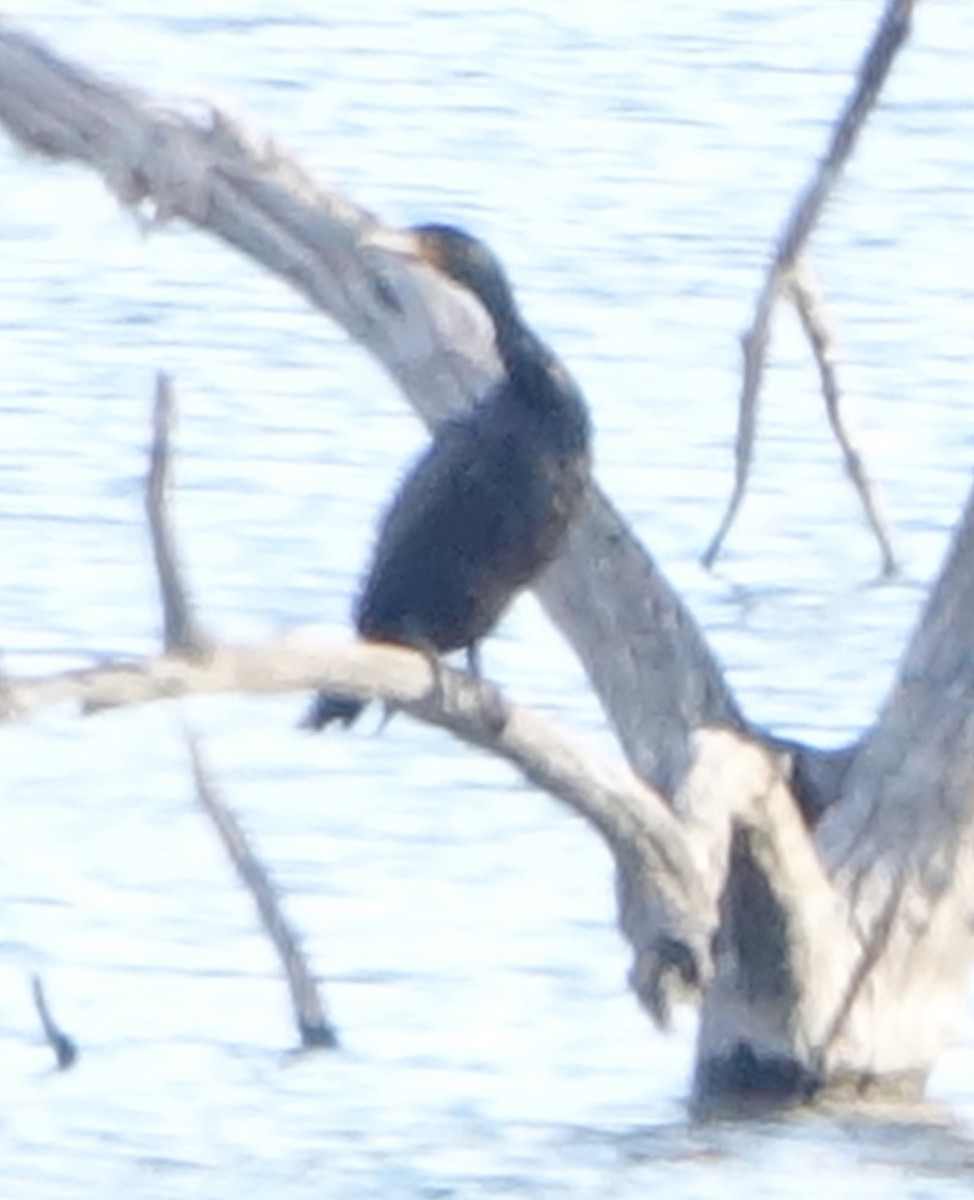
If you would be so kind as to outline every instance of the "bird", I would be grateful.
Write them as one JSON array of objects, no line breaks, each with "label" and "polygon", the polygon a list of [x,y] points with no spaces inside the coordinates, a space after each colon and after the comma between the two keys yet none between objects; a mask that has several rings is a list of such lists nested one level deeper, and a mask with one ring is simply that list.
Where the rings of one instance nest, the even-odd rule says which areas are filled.
[{"label": "bird", "polygon": [[[533,583],[555,557],[584,504],[591,480],[591,423],[585,399],[567,369],[523,319],[503,266],[485,243],[454,225],[433,223],[401,230],[381,243],[431,267],[474,294],[490,318],[503,375],[467,414],[441,422],[430,444],[405,475],[379,524],[372,556],[353,609],[355,631],[362,640],[411,646],[430,657],[436,669],[439,655],[465,649],[471,673],[480,678],[479,647],[516,595]],[[366,703],[322,693],[317,694],[301,725],[317,730],[337,721],[350,726]]]}]

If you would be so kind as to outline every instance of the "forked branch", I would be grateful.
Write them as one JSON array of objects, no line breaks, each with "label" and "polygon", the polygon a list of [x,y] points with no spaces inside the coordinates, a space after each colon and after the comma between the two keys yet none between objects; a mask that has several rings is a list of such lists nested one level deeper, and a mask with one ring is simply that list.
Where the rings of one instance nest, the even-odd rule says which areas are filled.
[{"label": "forked branch", "polygon": [[[833,127],[827,151],[793,207],[780,236],[766,277],[757,299],[751,325],[742,337],[743,369],[735,447],[735,477],[728,508],[702,559],[706,566],[713,566],[743,501],[752,462],[757,423],[759,393],[763,376],[774,306],[799,261],[882,90],[898,52],[909,34],[913,11],[918,0],[890,0],[860,67],[852,92]],[[881,538],[886,566],[886,547]]]}]

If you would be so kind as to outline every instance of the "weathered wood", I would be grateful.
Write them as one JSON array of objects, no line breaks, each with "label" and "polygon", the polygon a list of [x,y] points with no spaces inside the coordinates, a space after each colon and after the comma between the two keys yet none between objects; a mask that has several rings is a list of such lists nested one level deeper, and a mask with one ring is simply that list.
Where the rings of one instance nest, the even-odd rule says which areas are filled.
[{"label": "weathered wood", "polygon": [[[201,122],[153,102],[134,89],[107,81],[64,59],[0,19],[0,121],[19,142],[49,157],[82,162],[99,172],[124,205],[151,210],[157,219],[181,218],[226,241],[288,281],[381,361],[421,416],[432,424],[472,403],[496,375],[498,364],[480,305],[437,274],[363,245],[363,236],[378,225],[375,217],[336,192],[320,186],[276,144],[213,110]],[[606,499],[598,490],[557,562],[536,587],[544,606],[580,657],[632,763],[653,785],[670,794],[688,765],[687,740],[697,724],[741,724],[740,714],[716,660],[688,609]]]},{"label": "weathered wood", "polygon": [[868,986],[851,1010],[845,1035],[837,1041],[835,1056],[845,1064],[858,1062],[877,1076],[931,1069],[952,1036],[967,986],[974,949],[970,916],[974,877],[974,653],[974,494],[972,490],[943,568],[900,665],[892,691],[878,719],[853,756],[844,782],[842,801],[824,816],[818,837],[824,862],[848,899],[854,919],[876,962]]},{"label": "weathered wood", "polygon": [[286,917],[268,873],[252,850],[244,830],[236,816],[219,795],[205,767],[197,738],[187,729],[185,735],[196,792],[201,805],[211,820],[240,879],[252,898],[263,926],[278,956],[290,992],[295,1021],[303,1049],[332,1048],[338,1045],[337,1035],[326,1015],[318,986],[302,951],[299,940]]},{"label": "weathered wood", "polygon": [[329,645],[309,637],[295,635],[264,646],[215,646],[205,655],[155,657],[135,662],[103,664],[42,679],[11,678],[0,718],[21,719],[50,704],[70,702],[92,712],[194,695],[241,693],[265,695],[320,688],[356,699],[377,700],[441,728],[512,763],[531,782],[565,804],[598,832],[615,860],[620,897],[620,926],[631,942],[637,963],[632,982],[653,1017],[665,1025],[673,999],[694,996],[708,969],[713,913],[685,827],[664,801],[627,766],[596,754],[576,733],[529,709],[507,704],[494,687],[444,667],[435,681],[428,659],[412,650],[364,643]]},{"label": "weathered wood", "polygon": [[[974,882],[974,654],[974,495],[972,491],[944,566],[902,662],[891,695],[866,739],[846,753],[838,801],[827,809],[816,831],[816,871],[794,875],[803,838],[792,841],[786,870],[755,853],[753,840],[740,845],[743,876],[762,875],[761,887],[773,901],[776,922],[787,921],[786,954],[777,957],[794,985],[790,995],[779,994],[782,1013],[763,1012],[748,989],[754,955],[735,953],[734,923],[728,912],[720,922],[715,981],[704,1000],[698,1082],[713,1100],[717,1085],[741,1084],[725,1070],[737,1060],[768,1083],[767,1064],[779,1064],[778,1081],[800,1089],[843,1086],[857,1091],[920,1090],[953,1035],[967,990],[974,947],[969,907]],[[789,818],[786,804],[768,828],[779,839]],[[741,881],[732,869],[727,884],[730,895]],[[823,892],[814,879],[820,870],[830,882]]]},{"label": "weathered wood", "polygon": [[826,320],[822,298],[808,261],[799,260],[794,266],[788,279],[788,290],[813,353],[819,373],[821,389],[829,422],[842,454],[844,469],[860,499],[863,509],[880,548],[882,576],[888,578],[896,574],[899,567],[891,535],[877,488],[867,475],[862,452],[849,419],[838,382],[835,360],[835,340]]},{"label": "weathered wood", "polygon": [[[744,499],[756,437],[759,395],[770,336],[771,317],[778,298],[785,288],[859,139],[868,117],[878,99],[896,57],[909,34],[913,12],[918,0],[889,0],[861,64],[853,88],[830,133],[827,149],[799,194],[785,222],[756,301],[751,323],[742,337],[743,369],[738,408],[738,428],[735,443],[735,478],[725,515],[701,559],[707,567],[715,562]],[[870,489],[858,489],[874,531],[880,532],[877,523],[878,510],[868,504]],[[884,569],[889,567],[890,541],[885,531],[879,539],[884,556]],[[800,313],[807,334],[813,329]]]},{"label": "weathered wood", "polygon": [[831,881],[791,795],[780,759],[758,744],[726,731],[700,735],[694,771],[695,787],[682,799],[693,822],[709,832],[711,863],[706,873],[713,891],[715,942],[714,976],[701,1005],[694,1099],[702,1111],[747,1094],[753,1101],[799,1099],[815,1090],[828,1073],[820,1054],[859,951],[858,938],[849,921],[844,899]]},{"label": "weathered wood", "polygon": [[676,860],[684,836],[680,824],[663,799],[622,763],[613,764],[584,745],[576,733],[527,708],[508,704],[493,685],[441,666],[435,679],[429,662],[422,654],[405,648],[361,642],[331,643],[297,632],[263,645],[248,646],[216,645],[204,656],[163,655],[139,660],[105,663],[41,678],[9,678],[3,720],[19,720],[53,704],[72,703],[89,713],[193,696],[232,694],[270,695],[320,689],[354,699],[375,700],[450,731],[463,740],[504,757],[542,788],[553,793],[594,825],[608,840],[625,839],[638,823],[641,836],[660,843],[662,859],[668,842]]},{"label": "weathered wood", "polygon": [[[695,1093],[700,1109],[747,1097],[781,1103],[841,1085],[860,1091],[892,1083],[922,1085],[949,1035],[969,972],[971,945],[968,896],[974,880],[974,653],[974,497],[886,704],[864,741],[826,754],[749,730],[693,617],[604,496],[598,493],[538,590],[549,613],[577,651],[613,724],[629,765],[602,760],[551,721],[506,703],[494,688],[445,669],[438,688],[422,655],[385,646],[324,646],[292,637],[264,647],[214,646],[206,655],[106,665],[44,679],[5,678],[0,696],[0,716],[23,717],[48,704],[71,700],[90,710],[194,693],[286,691],[316,687],[354,698],[380,698],[505,759],[584,818],[605,841],[616,862],[620,924],[634,949],[631,983],[647,1010],[663,1023],[677,999],[701,999]],[[428,270],[409,266],[368,246],[376,218],[312,181],[280,148],[213,112],[200,124],[65,63],[0,21],[0,119],[21,141],[51,156],[73,158],[96,168],[125,203],[189,221],[239,248],[288,280],[382,361],[431,424],[477,398],[497,369],[483,314],[474,302]],[[907,21],[913,4],[892,4],[886,13]]]},{"label": "weathered wood", "polygon": [[[496,376],[498,365],[484,313],[476,301],[427,268],[408,264],[367,244],[378,220],[337,192],[320,187],[279,146],[219,112],[207,111],[202,123],[62,59],[0,19],[0,122],[24,145],[49,157],[79,161],[98,171],[122,202],[159,221],[179,217],[231,244],[288,281],[382,362],[421,416],[431,425],[474,402]],[[541,603],[578,654],[634,769],[666,798],[672,795],[690,765],[690,734],[700,724],[742,725],[739,708],[691,612],[598,488],[559,557],[536,586]],[[646,889],[663,877],[653,870],[641,872],[639,918],[627,922],[636,932],[641,962],[649,961],[651,929],[676,925],[684,931],[678,955],[707,956],[694,919],[674,919],[664,886],[657,896]],[[684,978],[667,935],[653,978]],[[619,851],[616,859],[623,871],[640,862]]]},{"label": "weathered wood", "polygon": [[171,432],[174,421],[175,400],[171,379],[161,371],[157,376],[153,409],[152,434],[146,483],[145,506],[163,615],[163,644],[166,651],[172,653],[203,653],[209,641],[200,625],[179,567],[169,501],[171,474]]}]

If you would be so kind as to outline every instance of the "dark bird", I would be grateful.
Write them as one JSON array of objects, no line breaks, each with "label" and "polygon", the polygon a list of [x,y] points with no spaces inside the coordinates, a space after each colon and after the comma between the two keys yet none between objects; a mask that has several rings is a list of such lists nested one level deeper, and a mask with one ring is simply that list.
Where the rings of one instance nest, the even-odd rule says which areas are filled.
[{"label": "dark bird", "polygon": [[[367,641],[401,643],[431,655],[466,649],[472,672],[478,673],[477,648],[517,593],[532,583],[555,556],[582,505],[590,477],[590,425],[584,398],[565,368],[523,320],[502,267],[486,245],[455,227],[430,223],[394,235],[397,247],[414,259],[422,260],[475,294],[490,316],[504,375],[467,415],[441,424],[431,444],[406,475],[379,528],[373,558],[353,613],[358,634]],[[302,724],[317,730],[336,720],[351,724],[365,704],[319,693]]]}]

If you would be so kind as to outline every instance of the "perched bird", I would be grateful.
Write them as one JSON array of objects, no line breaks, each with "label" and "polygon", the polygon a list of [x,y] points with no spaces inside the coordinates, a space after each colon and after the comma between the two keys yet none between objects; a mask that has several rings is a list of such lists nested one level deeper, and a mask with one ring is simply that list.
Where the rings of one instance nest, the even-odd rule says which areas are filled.
[{"label": "perched bird", "polygon": [[[420,225],[395,236],[401,250],[425,262],[476,294],[491,319],[504,376],[465,417],[446,421],[436,430],[432,443],[406,475],[380,525],[372,559],[353,614],[357,631],[365,640],[403,644],[433,655],[466,649],[471,669],[478,674],[477,648],[517,593],[532,583],[554,557],[582,505],[590,477],[590,424],[584,398],[565,368],[523,320],[502,267],[484,243],[448,224]],[[302,724],[317,730],[336,720],[351,724],[365,705],[319,693]]]}]

